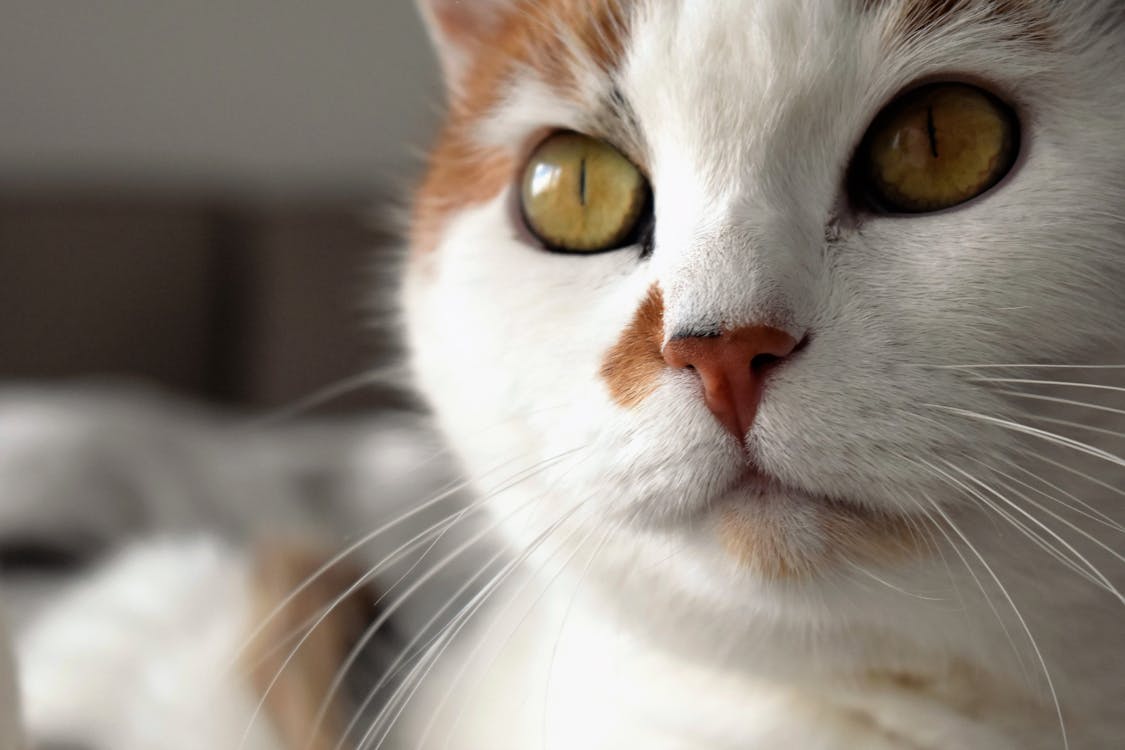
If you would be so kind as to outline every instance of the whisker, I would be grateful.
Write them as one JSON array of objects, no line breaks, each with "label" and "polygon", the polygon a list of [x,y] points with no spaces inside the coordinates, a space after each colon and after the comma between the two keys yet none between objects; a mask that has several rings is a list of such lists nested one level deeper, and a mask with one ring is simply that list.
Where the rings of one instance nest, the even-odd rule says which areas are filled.
[{"label": "whisker", "polygon": [[[529,576],[513,594],[495,619],[492,626],[484,632],[474,647],[462,661],[462,665],[443,694],[421,736],[422,746],[434,728],[437,718],[448,702],[457,686],[465,676],[468,668],[477,658],[485,644],[489,642],[492,630],[502,621],[530,583],[538,579],[538,575]],[[516,624],[511,628],[500,646],[479,673],[473,688],[467,692],[472,694],[494,667],[500,655],[531,613],[594,533],[596,527],[587,532],[528,606]],[[445,737],[443,748],[448,746],[456,727],[461,723],[468,701],[463,701],[461,707],[451,723]],[[573,537],[578,528],[574,528],[562,541],[566,541]],[[540,569],[544,568],[551,559],[548,558]]]},{"label": "whisker", "polygon": [[[1042,512],[1050,516],[1121,562],[1125,564],[1125,556],[1110,547],[1085,530],[1011,486],[1006,486],[1010,491]],[[1019,484],[1028,486],[1016,478],[977,459],[972,459],[983,466],[988,470]],[[1125,603],[1125,597],[1113,587],[1107,578],[1099,573],[1099,575],[1111,592]],[[1092,564],[1087,562],[1076,550],[1070,550],[1093,571],[1097,570]],[[1028,514],[1029,519],[1033,517]]]},{"label": "whisker", "polygon": [[1072,428],[1103,435],[1114,438],[1125,439],[1125,433],[1123,433],[1108,429],[1094,426],[1079,422],[1050,417],[1040,416],[1032,414],[1028,414],[1026,418],[1035,421]]},{"label": "whisker", "polygon": [[[996,497],[1041,529],[1060,544],[1087,568],[1089,573],[1079,567],[1074,561],[1069,559],[1023,524],[978,493],[970,488],[960,485],[967,491],[1019,530],[1033,542],[1065,566],[1087,581],[1112,593],[1125,603],[1125,599],[1105,576],[1076,549],[1056,532],[1017,504],[982,481],[949,462],[942,460],[946,465],[975,484]],[[1009,487],[1008,489],[1027,499],[1021,494]]]},{"label": "whisker", "polygon": [[[1072,561],[1066,558],[1061,552],[1046,541],[1027,526],[1002,508],[976,490],[966,485],[962,482],[931,465],[927,464],[932,470],[953,486],[963,491],[980,506],[998,518],[1006,522],[1029,539],[1034,544],[1045,552],[1062,565],[1086,580],[1091,580],[1088,573],[1080,568]],[[984,486],[991,492],[991,487]]]},{"label": "whisker", "polygon": [[1009,390],[999,390],[995,393],[1016,397],[1068,405],[1120,415],[1125,415],[1125,410],[1115,408],[1097,404],[1093,404],[1086,402],[1049,396],[1040,394],[1035,394]]},{"label": "whisker", "polygon": [[[419,647],[419,643],[425,636],[442,618],[448,610],[464,596],[489,569],[505,555],[508,550],[502,546],[484,565],[449,596],[447,600],[427,621],[407,644],[368,691],[365,697],[357,707],[352,718],[342,732],[340,741],[336,746],[336,750],[340,750],[344,741],[355,729],[363,714],[379,692],[401,672],[401,667],[410,659],[423,654],[440,638],[445,629],[440,629],[425,643]],[[367,643],[376,631],[369,627],[363,636]]]},{"label": "whisker", "polygon": [[302,582],[264,617],[259,625],[255,627],[235,652],[234,656],[228,665],[228,669],[233,668],[248,648],[281,613],[302,593],[330,570],[351,555],[384,533],[452,496],[469,485],[467,480],[440,493],[430,500],[414,508],[364,535],[323,564]]},{"label": "whisker", "polygon": [[[393,706],[400,703],[394,715],[389,718],[375,746],[377,750],[388,737],[394,725],[431,671],[457,636],[494,593],[553,534],[583,506],[584,502],[571,508],[536,537],[518,557],[509,562],[487,587],[475,596],[450,623],[443,627],[444,636],[436,651],[425,654],[373,721],[368,731],[360,740],[359,747],[367,746]],[[513,596],[518,596],[532,579],[530,576]],[[405,696],[401,698],[401,693],[413,681],[413,686]],[[435,717],[443,706],[439,705],[434,711]],[[577,527],[568,534],[567,538],[577,531]],[[420,668],[420,676],[414,679]],[[466,664],[473,658],[471,654]]]},{"label": "whisker", "polygon": [[1112,370],[1125,369],[1125,364],[1110,364],[1088,365],[1066,364],[1038,364],[1034,363],[1008,364],[993,363],[991,364],[970,364],[948,365],[920,364],[912,365],[919,368],[930,369],[972,370],[981,369],[1012,369],[1019,368],[1042,369],[1073,369],[1096,370]]},{"label": "whisker", "polygon": [[[249,720],[243,740],[245,742],[270,694],[297,654],[315,631],[339,605],[372,580],[385,563],[404,553],[404,548],[411,544],[419,546],[425,542],[431,534],[436,533],[432,527],[422,532],[387,556],[376,566],[370,569],[333,600],[322,612],[291,649],[289,653],[279,666],[272,679],[266,684],[259,701]],[[452,524],[464,517],[464,510],[454,514]],[[381,626],[385,620],[384,614],[378,617],[376,621]],[[443,525],[444,521],[437,525]]]},{"label": "whisker", "polygon": [[[1041,490],[1034,490],[1040,494],[1081,515],[1121,533],[1125,533],[1125,527],[1073,494],[1045,479],[1024,466],[1010,459],[998,457],[1005,463],[1066,497],[1079,507],[1076,507],[1045,493]],[[1056,463],[1057,467],[1073,471],[1081,477],[1089,480],[1097,484],[1103,484],[1106,489],[1117,489],[1112,486],[1069,468],[1064,465]],[[1022,454],[1051,463],[1055,463],[1033,451],[1023,450]]]},{"label": "whisker", "polygon": [[1125,467],[1125,460],[1108,452],[1082,442],[1047,431],[1025,425],[1009,420],[982,414],[961,408],[929,403],[925,403],[924,406],[941,410],[982,421],[1040,438],[1053,443],[1064,446],[1120,466]]},{"label": "whisker", "polygon": [[920,594],[906,590],[880,577],[865,567],[849,560],[847,563],[852,569],[858,572],[893,591],[912,598],[925,601],[937,602],[946,601],[942,598]]},{"label": "whisker", "polygon": [[1031,449],[1022,446],[1015,449],[1020,453],[1034,458],[1079,477],[1091,483],[1115,494],[1125,497],[1125,488],[1115,486],[1097,478],[1080,470],[1062,463]]},{"label": "whisker", "polygon": [[[473,480],[464,480],[453,484],[426,502],[414,507],[363,536],[338,553],[311,574],[265,616],[260,624],[253,630],[237,650],[228,667],[233,668],[247,648],[255,641],[274,619],[292,603],[294,599],[335,566],[384,533],[440,503],[454,496],[469,486]],[[491,497],[510,488],[560,461],[580,449],[573,449],[546,460],[535,463],[530,467],[516,474],[486,497]],[[506,462],[495,469],[486,472],[484,476],[496,472],[511,462]],[[486,498],[482,498],[473,505],[479,505]]]},{"label": "whisker", "polygon": [[[1017,645],[1011,632],[980,578],[961,550],[949,534],[928,509],[911,496],[905,496],[917,510],[925,516],[932,527],[938,530],[945,539],[949,547],[961,561],[966,571],[980,590],[983,600],[994,616],[1006,639],[1011,647],[1025,681],[1030,684],[1031,680],[1021,649]],[[920,493],[932,506],[937,503],[925,493]],[[963,610],[969,611],[962,597],[961,601]],[[955,591],[960,591],[955,585]],[[952,581],[952,570],[950,574]]]},{"label": "whisker", "polygon": [[979,561],[990,577],[995,583],[1012,610],[1024,631],[1042,669],[1057,716],[1064,750],[1069,750],[1070,746],[1061,704],[1045,658],[1024,617],[1006,588],[984,558],[960,528],[937,503],[923,494],[930,502],[931,506],[946,522],[952,531],[956,534]]},{"label": "whisker", "polygon": [[1032,379],[1012,378],[976,377],[967,379],[971,382],[984,382],[1014,384],[1040,385],[1049,386],[1080,388],[1125,393],[1125,387],[1065,381],[1055,381]]},{"label": "whisker", "polygon": [[406,368],[401,366],[389,366],[345,377],[339,380],[298,399],[294,402],[250,420],[243,427],[247,430],[255,430],[272,427],[282,423],[290,421],[337,399],[369,386],[386,385],[406,390],[409,377]]},{"label": "whisker", "polygon": [[[498,518],[475,537],[453,551],[439,562],[419,580],[415,582],[369,627],[374,630],[381,626],[406,600],[410,596],[419,589],[430,579],[472,544],[492,533],[501,525],[516,515],[542,499],[543,495],[538,495],[520,504],[505,515]],[[363,711],[374,697],[376,690],[372,690],[362,705],[337,746],[337,750],[341,747],[346,736],[351,732]],[[397,688],[387,705],[391,705],[399,694]],[[368,741],[370,732],[365,734],[360,746]],[[576,448],[562,455],[571,455],[582,448]],[[576,511],[581,504],[570,511]],[[567,516],[559,520],[564,521]],[[378,716],[382,716],[382,710]]]},{"label": "whisker", "polygon": [[603,531],[601,540],[592,551],[586,562],[575,583],[574,590],[563,613],[549,659],[549,665],[544,687],[544,698],[542,724],[543,747],[547,748],[548,730],[548,712],[555,665],[561,640],[582,585],[589,573],[595,560],[621,524],[617,523],[611,528]]},{"label": "whisker", "polygon": [[[311,747],[325,719],[335,697],[348,674],[379,630],[368,627],[360,638],[353,646],[336,671],[319,705],[305,743],[306,750]],[[374,604],[375,607],[399,587],[423,562],[454,524],[450,523],[429,541],[429,545],[423,552],[393,584],[380,592]]]},{"label": "whisker", "polygon": [[[295,649],[300,647],[310,634],[329,616],[336,606],[368,582],[384,567],[401,559],[406,555],[427,544],[433,546],[438,538],[465,516],[465,508],[447,516],[436,522],[400,545],[381,559],[371,568],[350,585],[347,590],[278,640],[279,644],[267,649],[258,661],[264,661],[295,640],[300,639]],[[388,592],[383,592],[374,604],[378,604]]]},{"label": "whisker", "polygon": [[[335,607],[348,598],[373,578],[378,570],[372,569],[333,601],[325,613],[299,641],[279,667],[275,675],[262,692],[260,699],[250,718],[238,749],[242,749],[270,693],[292,660],[311,634]],[[397,609],[406,598],[439,572],[441,566],[446,564],[496,528],[498,522],[480,532],[455,550],[440,563],[417,581],[390,607],[376,619],[377,627],[381,626]],[[514,479],[506,483],[499,489],[481,497],[469,508],[478,507],[501,492],[511,488],[580,450],[576,448],[540,462]],[[357,545],[353,545],[324,566],[277,607],[270,616],[276,616],[293,597],[313,580],[349,554]],[[399,519],[415,514],[416,509]],[[463,510],[455,521],[463,517]]]}]

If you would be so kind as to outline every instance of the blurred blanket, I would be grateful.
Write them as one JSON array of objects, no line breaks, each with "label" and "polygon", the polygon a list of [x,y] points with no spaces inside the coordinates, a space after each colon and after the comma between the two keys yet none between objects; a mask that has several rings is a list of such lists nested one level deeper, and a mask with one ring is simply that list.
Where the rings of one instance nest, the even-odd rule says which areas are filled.
[{"label": "blurred blanket", "polygon": [[[99,388],[74,390],[12,389],[0,392],[0,598],[13,629],[26,720],[33,748],[81,741],[99,749],[140,750],[153,741],[153,726],[180,736],[159,735],[161,748],[234,748],[256,710],[244,683],[221,695],[209,681],[224,670],[245,641],[250,618],[262,618],[254,598],[261,589],[253,549],[272,548],[270,560],[285,560],[287,549],[320,550],[325,558],[351,548],[350,568],[364,570],[400,541],[446,517],[459,501],[451,487],[451,463],[418,414],[393,411],[361,418],[266,421],[217,411],[138,389]],[[396,625],[407,630],[434,608],[421,596],[397,616]],[[285,727],[262,720],[267,735],[244,746],[275,749]],[[204,735],[192,702],[210,690],[207,714],[215,719]],[[389,534],[364,547],[362,535],[388,521],[407,518]],[[391,578],[418,560],[407,555],[380,570]],[[274,585],[271,595],[281,598],[306,575]],[[424,500],[449,495],[429,512],[412,513]],[[0,651],[0,717],[3,712],[5,669]],[[446,590],[439,582],[429,596],[440,602]],[[222,697],[226,718],[214,713],[215,700]],[[330,602],[337,592],[327,592],[319,601]],[[0,750],[7,747],[0,721]]]}]

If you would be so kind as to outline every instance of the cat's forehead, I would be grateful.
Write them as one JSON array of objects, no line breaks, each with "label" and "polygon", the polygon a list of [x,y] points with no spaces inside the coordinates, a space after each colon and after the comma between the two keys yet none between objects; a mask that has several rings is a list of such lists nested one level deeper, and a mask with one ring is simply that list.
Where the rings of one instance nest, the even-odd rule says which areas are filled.
[{"label": "cat's forehead", "polygon": [[842,152],[843,142],[855,136],[887,97],[926,74],[1033,70],[1035,57],[1052,44],[1049,16],[1039,0],[712,0],[702,3],[679,0],[538,0],[502,4],[508,9],[477,46],[451,99],[450,113],[414,208],[413,241],[416,247],[435,247],[447,220],[460,209],[490,200],[509,184],[517,164],[538,133],[567,127],[609,140],[645,169],[680,185],[705,181],[694,194],[711,207],[723,203],[721,193],[741,193],[746,174],[770,174],[770,159],[792,172],[792,158],[773,149],[769,137],[783,131],[790,145],[815,143],[810,160]]},{"label": "cat's forehead", "polygon": [[[1047,50],[1052,40],[1050,17],[1041,0],[713,0],[703,3],[674,0],[539,0],[512,4],[504,21],[478,49],[465,86],[453,102],[458,113],[474,112],[482,119],[526,121],[533,112],[570,119],[585,118],[587,127],[606,127],[607,121],[589,122],[607,109],[620,118],[636,114],[627,108],[633,97],[688,94],[693,102],[722,101],[721,112],[760,111],[760,97],[782,103],[796,92],[769,87],[794,86],[875,72],[887,78],[910,76],[916,68],[956,65],[972,68],[977,60],[989,61],[1013,50]],[[707,110],[700,110],[693,118],[706,125]],[[981,44],[994,49],[974,57]],[[541,95],[532,102],[528,90]]]}]

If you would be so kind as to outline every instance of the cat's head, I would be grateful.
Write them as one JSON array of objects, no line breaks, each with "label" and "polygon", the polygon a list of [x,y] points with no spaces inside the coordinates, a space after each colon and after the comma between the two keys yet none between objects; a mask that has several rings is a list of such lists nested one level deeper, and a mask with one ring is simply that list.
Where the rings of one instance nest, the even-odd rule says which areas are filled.
[{"label": "cat's head", "polygon": [[[1066,568],[982,506],[989,501],[1029,527],[1027,502],[977,479],[1001,470],[1032,485],[1017,467],[1029,446],[1049,456],[1059,444],[1028,432],[1051,427],[1027,418],[1029,402],[1006,395],[987,377],[1022,373],[978,365],[1102,362],[1125,347],[1125,87],[1122,18],[1117,1],[961,0],[427,0],[422,4],[441,51],[450,109],[414,205],[405,300],[415,369],[444,429],[510,537],[526,548],[555,521],[556,561],[597,549],[588,582],[627,604],[640,628],[697,652],[749,650],[760,660],[809,645],[809,633],[854,640],[846,655],[938,642],[987,653],[997,641],[952,635],[967,617],[938,592],[965,576],[956,551],[987,579],[966,545],[985,551],[999,576],[1020,576],[1017,558],[1047,578]],[[984,632],[995,619],[979,602],[967,606]]]}]

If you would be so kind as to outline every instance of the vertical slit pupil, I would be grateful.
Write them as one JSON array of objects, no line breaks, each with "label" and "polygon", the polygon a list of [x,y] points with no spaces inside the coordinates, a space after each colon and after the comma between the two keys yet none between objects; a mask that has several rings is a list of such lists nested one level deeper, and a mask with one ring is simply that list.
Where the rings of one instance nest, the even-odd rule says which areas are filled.
[{"label": "vertical slit pupil", "polygon": [[579,198],[581,206],[585,206],[587,201],[587,173],[586,160],[584,157],[580,163],[579,186]]},{"label": "vertical slit pupil", "polygon": [[929,106],[927,109],[927,131],[930,142],[932,156],[935,158],[939,157],[936,134],[936,127],[934,122],[933,107]]}]

